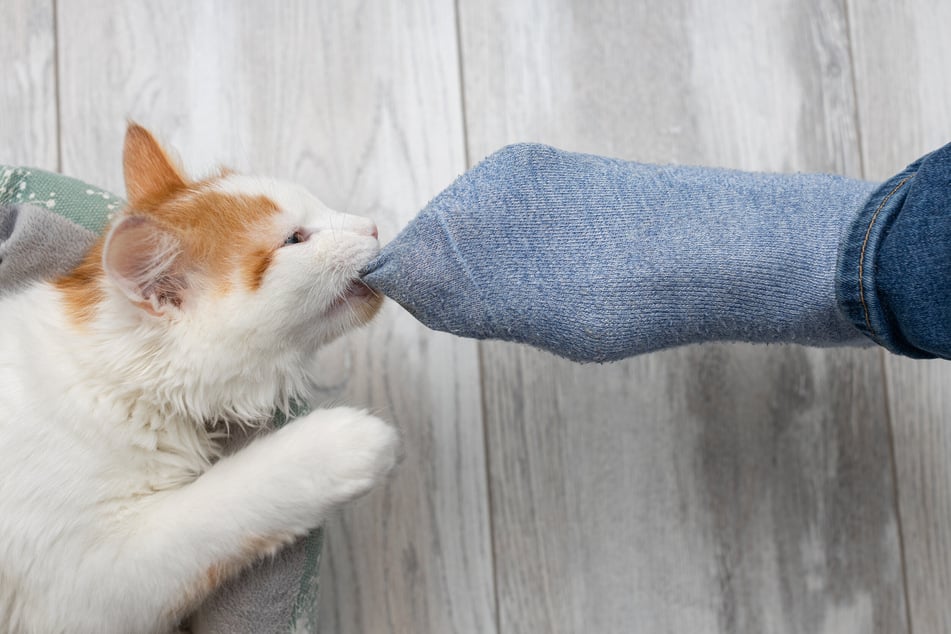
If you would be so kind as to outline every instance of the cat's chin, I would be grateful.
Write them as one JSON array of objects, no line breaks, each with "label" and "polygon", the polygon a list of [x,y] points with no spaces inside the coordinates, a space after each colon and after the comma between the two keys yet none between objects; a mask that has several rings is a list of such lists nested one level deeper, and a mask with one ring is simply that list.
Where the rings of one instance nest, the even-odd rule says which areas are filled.
[{"label": "cat's chin", "polygon": [[344,292],[331,303],[326,312],[326,316],[335,316],[345,311],[349,311],[352,315],[356,317],[359,324],[365,323],[374,317],[382,305],[383,297],[357,278],[349,283]]}]

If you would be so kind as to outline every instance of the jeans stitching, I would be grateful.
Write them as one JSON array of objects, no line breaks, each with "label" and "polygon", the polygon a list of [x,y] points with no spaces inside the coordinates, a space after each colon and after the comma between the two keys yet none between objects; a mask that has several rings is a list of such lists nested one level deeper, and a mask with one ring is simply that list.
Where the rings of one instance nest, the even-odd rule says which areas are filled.
[{"label": "jeans stitching", "polygon": [[859,290],[860,301],[863,307],[866,326],[874,338],[877,335],[871,325],[869,308],[865,300],[863,276],[864,270],[864,263],[866,248],[869,241],[872,228],[880,212],[888,201],[914,174],[912,174],[903,179],[885,196],[872,216],[865,234],[860,253],[858,272]]}]

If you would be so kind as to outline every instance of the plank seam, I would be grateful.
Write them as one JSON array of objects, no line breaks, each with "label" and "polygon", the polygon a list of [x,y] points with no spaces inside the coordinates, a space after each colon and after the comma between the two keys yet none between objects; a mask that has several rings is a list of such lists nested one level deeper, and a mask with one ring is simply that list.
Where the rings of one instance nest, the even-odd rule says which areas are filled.
[{"label": "plank seam", "polygon": [[464,164],[467,170],[471,165],[470,149],[468,135],[468,128],[469,124],[466,103],[466,98],[461,21],[461,14],[459,4],[459,0],[455,0],[454,4],[455,16],[455,32],[457,59],[457,70],[459,82],[459,90],[460,106],[462,121],[462,133],[463,149],[465,156]]},{"label": "plank seam", "polygon": [[61,90],[60,81],[60,41],[58,13],[58,0],[51,0],[52,11],[53,43],[53,68],[54,90],[55,116],[56,160],[56,171],[61,173],[63,169],[62,142]]},{"label": "plank seam", "polygon": [[[901,513],[900,490],[898,479],[897,461],[894,431],[894,420],[891,413],[890,396],[888,386],[888,371],[884,349],[878,352],[882,372],[883,396],[885,409],[884,413],[888,439],[894,511],[897,525],[899,556],[905,620],[908,634],[913,634],[913,623],[910,598],[903,522]],[[857,67],[855,62],[854,41],[850,8],[850,0],[843,0],[843,11],[846,27],[847,48],[851,73],[851,82],[853,97],[853,115],[857,132],[856,140],[859,156],[860,178],[868,178],[865,157],[863,137],[864,131],[860,115]],[[860,272],[859,283],[866,314],[866,321],[871,331],[868,321],[868,309],[864,305],[864,293]]]},{"label": "plank seam", "polygon": [[913,628],[912,609],[910,600],[904,532],[901,511],[900,490],[898,483],[897,456],[890,395],[888,387],[888,370],[885,350],[878,350],[882,374],[883,390],[886,424],[888,432],[889,458],[891,468],[894,512],[896,516],[900,562],[905,613],[906,627],[908,634],[913,634]]},{"label": "plank seam", "polygon": [[857,71],[855,61],[852,32],[851,21],[849,7],[849,0],[843,0],[843,13],[845,21],[848,58],[851,74],[852,105],[854,122],[856,131],[856,141],[858,154],[860,174],[862,178],[867,178],[865,162],[864,145],[862,138],[862,132],[863,128],[858,103]]},{"label": "plank seam", "polygon": [[[487,525],[489,536],[490,560],[493,598],[492,615],[496,633],[501,634],[501,612],[499,594],[499,584],[497,560],[497,541],[493,516],[495,507],[490,472],[490,446],[489,442],[486,400],[484,345],[482,342],[477,342],[477,370],[480,388],[480,405],[482,421],[482,434],[484,465],[484,477],[488,512]],[[464,50],[462,39],[462,20],[459,0],[454,0],[454,16],[460,108],[462,123],[462,136],[464,159],[464,165],[467,170],[471,167],[470,145],[468,132],[469,122],[466,100],[465,75],[463,56]]]}]

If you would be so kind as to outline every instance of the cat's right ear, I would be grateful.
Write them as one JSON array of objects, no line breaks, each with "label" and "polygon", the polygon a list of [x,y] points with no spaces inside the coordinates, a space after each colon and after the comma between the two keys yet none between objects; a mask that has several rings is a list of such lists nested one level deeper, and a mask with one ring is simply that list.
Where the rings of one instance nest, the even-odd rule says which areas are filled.
[{"label": "cat's right ear", "polygon": [[126,134],[123,153],[123,168],[129,202],[134,207],[146,201],[153,201],[162,199],[181,189],[186,188],[186,179],[179,168],[149,131],[137,124],[130,122]]},{"label": "cat's right ear", "polygon": [[153,315],[160,316],[180,309],[187,286],[186,274],[182,263],[182,251],[179,239],[149,218],[141,216],[131,216],[122,219],[112,227],[107,237],[103,252],[103,266],[107,275],[129,299],[132,303]]}]

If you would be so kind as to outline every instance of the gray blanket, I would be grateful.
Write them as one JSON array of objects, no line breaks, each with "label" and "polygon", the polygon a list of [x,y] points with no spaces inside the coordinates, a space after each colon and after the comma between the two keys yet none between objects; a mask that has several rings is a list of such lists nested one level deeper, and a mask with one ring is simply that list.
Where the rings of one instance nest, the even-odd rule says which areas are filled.
[{"label": "gray blanket", "polygon": [[[66,272],[77,264],[108,222],[109,215],[121,209],[123,201],[110,193],[69,178],[33,169],[0,166],[0,295],[16,291],[38,280],[49,279]],[[312,633],[317,631],[317,595],[321,534],[319,530],[311,536],[286,549],[273,558],[261,562],[219,590],[194,616],[190,625],[193,632],[224,634],[263,634]],[[239,447],[245,439],[235,439],[233,447]]]}]

